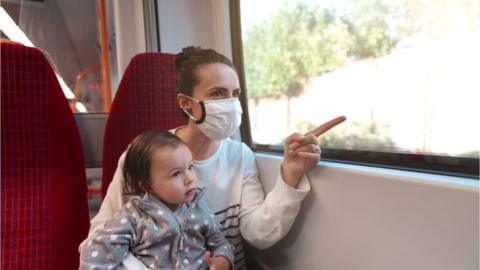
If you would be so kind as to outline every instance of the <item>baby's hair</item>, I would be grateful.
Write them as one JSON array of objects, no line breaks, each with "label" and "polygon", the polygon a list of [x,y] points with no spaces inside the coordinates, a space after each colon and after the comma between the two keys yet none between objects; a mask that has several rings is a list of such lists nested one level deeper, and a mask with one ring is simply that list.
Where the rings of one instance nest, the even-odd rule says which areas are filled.
[{"label": "baby's hair", "polygon": [[[175,63],[177,74],[177,78],[175,90],[177,94],[183,94],[188,96],[192,96],[193,88],[195,86],[200,82],[196,75],[196,70],[201,66],[207,64],[219,63],[224,64],[234,69],[234,67],[230,59],[212,49],[203,49],[199,47],[185,47],[180,54],[175,55]],[[181,111],[182,115],[187,116],[183,111]]]},{"label": "baby's hair", "polygon": [[127,151],[123,168],[123,174],[125,181],[124,190],[124,194],[129,195],[141,195],[150,191],[150,173],[152,154],[159,148],[168,146],[175,149],[180,145],[185,145],[181,139],[169,132],[165,132],[157,130],[150,130],[144,132],[133,139]]}]

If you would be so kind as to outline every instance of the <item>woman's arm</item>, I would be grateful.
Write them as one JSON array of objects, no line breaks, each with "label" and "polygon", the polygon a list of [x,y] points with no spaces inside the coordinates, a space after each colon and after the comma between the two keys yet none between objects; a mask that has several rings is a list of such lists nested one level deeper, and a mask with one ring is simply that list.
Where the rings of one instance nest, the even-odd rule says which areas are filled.
[{"label": "woman's arm", "polygon": [[259,181],[253,153],[246,147],[243,157],[245,164],[243,169],[245,173],[242,191],[240,228],[243,238],[256,247],[262,249],[270,247],[282,238],[290,229],[300,209],[302,201],[310,189],[305,173],[314,167],[320,160],[320,150],[316,138],[330,129],[346,120],[345,116],[340,116],[325,123],[304,135],[295,133],[285,139],[284,158],[280,167],[280,172],[274,187],[264,199],[264,195],[261,184]]},{"label": "woman's arm", "polygon": [[119,157],[118,165],[115,172],[112,180],[109,186],[105,197],[102,202],[101,206],[97,214],[91,221],[89,236],[93,234],[97,230],[109,219],[117,212],[120,210],[129,198],[129,197],[123,195],[123,191],[124,179],[122,170],[126,153],[126,151]]},{"label": "woman's arm", "polygon": [[301,203],[304,198],[310,189],[309,183],[306,177],[303,175],[298,183],[296,188],[289,186],[282,177],[281,174],[277,177],[275,186],[265,197],[262,185],[259,180],[254,154],[248,147],[244,146],[242,156],[244,165],[242,169],[244,173],[240,214],[240,230],[243,238],[256,248],[263,249],[270,247],[281,239],[290,229],[300,209]]}]

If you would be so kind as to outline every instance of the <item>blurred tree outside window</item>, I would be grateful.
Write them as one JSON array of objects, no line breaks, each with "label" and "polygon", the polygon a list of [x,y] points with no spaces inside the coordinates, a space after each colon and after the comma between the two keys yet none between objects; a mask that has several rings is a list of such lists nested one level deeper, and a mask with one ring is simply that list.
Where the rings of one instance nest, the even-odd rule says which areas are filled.
[{"label": "blurred tree outside window", "polygon": [[342,114],[348,116],[348,122],[342,124],[321,137],[322,147],[359,150],[416,153],[429,153],[478,157],[479,149],[480,128],[478,124],[480,90],[476,72],[480,69],[480,5],[479,0],[357,0],[317,1],[311,0],[263,1],[241,0],[241,20],[246,83],[253,139],[255,143],[278,145],[293,131],[305,132],[329,119]]}]

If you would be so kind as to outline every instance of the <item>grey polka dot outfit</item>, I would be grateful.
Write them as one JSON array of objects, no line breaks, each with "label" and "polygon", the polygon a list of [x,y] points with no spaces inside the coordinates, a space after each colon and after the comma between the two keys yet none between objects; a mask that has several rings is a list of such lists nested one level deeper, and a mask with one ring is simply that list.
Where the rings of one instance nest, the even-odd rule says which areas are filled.
[{"label": "grey polka dot outfit", "polygon": [[204,190],[198,189],[194,200],[190,203],[182,204],[173,212],[154,196],[147,194],[142,198],[137,196],[131,198],[118,213],[104,223],[103,227],[93,234],[82,243],[80,252],[81,256],[80,269],[114,269],[120,265],[130,252],[150,269],[209,269],[203,258],[205,251],[211,251],[213,257],[222,256],[229,260],[232,266],[234,261],[234,247],[226,240],[214,215],[203,200]]}]

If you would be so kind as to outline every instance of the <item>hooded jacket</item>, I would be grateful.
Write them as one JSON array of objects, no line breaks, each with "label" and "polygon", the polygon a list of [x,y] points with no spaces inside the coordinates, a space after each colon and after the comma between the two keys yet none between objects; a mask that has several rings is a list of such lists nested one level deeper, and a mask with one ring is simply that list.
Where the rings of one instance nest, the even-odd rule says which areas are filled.
[{"label": "hooded jacket", "polygon": [[120,265],[130,252],[150,269],[209,269],[203,258],[205,251],[211,251],[213,257],[223,256],[234,266],[234,247],[226,240],[214,215],[202,199],[205,192],[204,189],[198,189],[192,202],[182,204],[173,212],[159,200],[150,194],[145,194],[142,198],[138,196],[132,197],[118,213],[105,223],[102,228],[86,239],[80,247],[81,258],[80,269],[113,269]]}]

